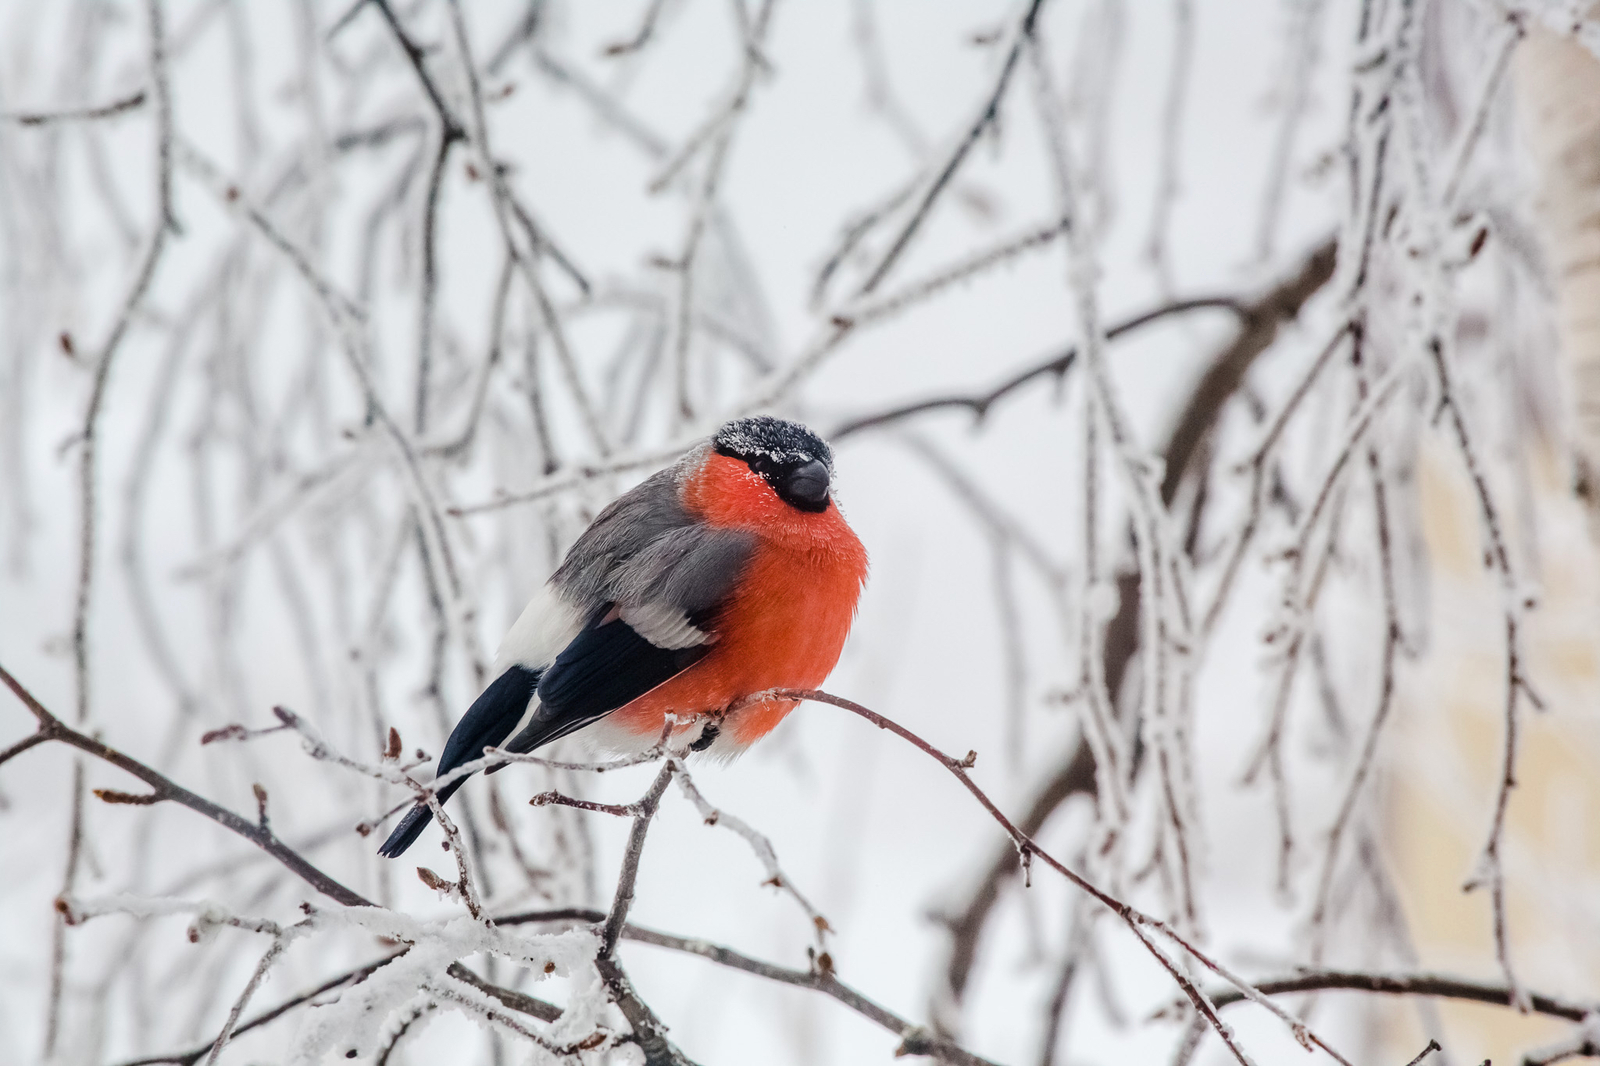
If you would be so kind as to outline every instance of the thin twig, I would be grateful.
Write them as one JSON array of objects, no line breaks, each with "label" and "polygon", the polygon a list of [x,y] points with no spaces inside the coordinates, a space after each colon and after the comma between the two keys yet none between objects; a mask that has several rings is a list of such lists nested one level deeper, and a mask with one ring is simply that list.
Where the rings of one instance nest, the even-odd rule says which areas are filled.
[{"label": "thin twig", "polygon": [[[816,938],[818,952],[826,950],[825,935],[832,930],[827,920],[799,890],[781,868],[770,840],[742,820],[710,804],[694,784],[681,759],[674,757],[669,761],[674,765],[676,782],[680,790],[696,809],[705,824],[725,828],[744,839],[764,867],[768,878],[763,882],[789,895],[806,914]],[[742,700],[730,706],[728,713],[732,713],[742,705]]]},{"label": "thin twig", "polygon": [[[1328,910],[1341,844],[1353,818],[1364,785],[1375,764],[1379,742],[1392,708],[1397,684],[1397,661],[1403,637],[1395,576],[1394,549],[1386,476],[1377,446],[1369,441],[1365,449],[1373,496],[1373,511],[1383,619],[1383,630],[1380,645],[1380,672],[1377,704],[1330,832],[1310,921],[1313,932],[1312,961],[1320,964],[1327,935]],[[1351,360],[1357,371],[1358,400],[1364,400],[1369,389],[1369,376],[1364,357],[1364,330],[1355,330]]]},{"label": "thin twig", "polygon": [[1172,17],[1173,50],[1162,117],[1160,158],[1155,196],[1145,254],[1155,272],[1163,295],[1169,295],[1173,288],[1172,270],[1168,245],[1172,214],[1181,189],[1180,168],[1182,153],[1185,107],[1190,95],[1190,83],[1195,45],[1194,10],[1193,0],[1173,0]]},{"label": "thin twig", "polygon": [[531,806],[546,806],[553,805],[621,817],[635,817],[642,812],[638,804],[610,804],[580,799],[551,790],[537,794],[528,801]]},{"label": "thin twig", "polygon": [[193,810],[261,848],[313,887],[339,902],[351,906],[370,906],[369,901],[312,865],[267,829],[186,789],[144,764],[101,742],[70,727],[45,708],[4,666],[0,666],[0,679],[22,702],[38,721],[39,733],[92,755],[140,779],[163,801],[172,801]]},{"label": "thin twig", "polygon": [[675,760],[668,760],[664,764],[644,796],[634,805],[637,811],[624,854],[613,903],[602,930],[600,955],[605,958],[613,954],[633,901],[640,860],[650,824],[658,808],[662,796],[676,772],[677,764]]},{"label": "thin twig", "polygon": [[[981,424],[995,403],[1027,384],[1042,377],[1053,376],[1059,381],[1073,367],[1079,350],[1075,345],[1032,365],[985,392],[975,395],[952,395],[919,401],[845,421],[829,434],[829,439],[838,440],[872,428],[877,428],[925,412],[954,407],[967,408]],[[1107,329],[1106,338],[1110,340],[1171,317],[1201,310],[1227,310],[1242,318],[1249,318],[1250,310],[1235,297],[1217,296],[1175,300],[1118,322]]]},{"label": "thin twig", "polygon": [[[150,78],[155,100],[157,162],[155,216],[149,242],[104,343],[92,363],[93,378],[77,445],[79,452],[78,483],[79,523],[78,568],[72,627],[76,722],[87,723],[91,709],[89,632],[97,550],[97,488],[100,421],[116,356],[138,310],[146,298],[171,233],[175,229],[172,194],[173,119],[165,56],[165,32],[160,0],[147,0]],[[58,920],[53,932],[52,971],[45,1037],[45,1057],[53,1056],[59,1032],[65,961],[64,929]],[[83,840],[83,805],[81,764],[75,769],[68,862],[60,895],[72,894]]]},{"label": "thin twig", "polygon": [[665,0],[651,0],[636,30],[629,38],[612,43],[603,49],[602,55],[613,58],[638,52],[653,38],[660,15],[665,4]]},{"label": "thin twig", "polygon": [[399,21],[388,0],[370,0],[371,5],[378,9],[413,69],[434,110],[443,124],[443,137],[447,143],[463,139],[467,134],[445,101],[436,83],[427,68],[425,51],[409,35]]},{"label": "thin twig", "polygon": [[94,120],[112,117],[140,107],[147,101],[149,94],[144,88],[103,105],[45,111],[22,111],[0,112],[0,119],[11,121],[27,126],[35,126],[67,121]]},{"label": "thin twig", "polygon": [[975,119],[968,124],[948,156],[932,177],[908,218],[857,290],[857,297],[873,292],[893,267],[927,218],[933,206],[987,128],[998,119],[1000,107],[1011,78],[1020,58],[1024,43],[1032,34],[1043,0],[1030,0],[1022,17],[1012,30],[996,80],[977,112]]},{"label": "thin twig", "polygon": [[232,1006],[221,1030],[212,1043],[205,1061],[206,1066],[214,1066],[220,1054],[235,1034],[240,1017],[269,971],[286,947],[286,937],[279,934],[263,955],[250,979]]},{"label": "thin twig", "polygon": [[0,752],[0,764],[4,764],[12,758],[21,754],[39,744],[49,741],[53,737],[42,731],[38,731],[28,736]]},{"label": "thin twig", "polygon": [[[338,975],[307,991],[292,997],[234,1027],[233,1036],[238,1036],[267,1024],[331,991],[359,983],[404,953],[403,951],[388,955],[365,965]],[[118,1066],[154,1066],[165,1063],[172,1063],[178,1066],[192,1066],[210,1053],[213,1043],[208,1043],[199,1047],[183,1051],[125,1061]]]},{"label": "thin twig", "polygon": [[[1499,577],[1505,650],[1504,737],[1502,763],[1493,816],[1477,874],[1464,888],[1488,887],[1493,913],[1492,925],[1497,957],[1508,984],[1515,994],[1520,987],[1511,962],[1504,872],[1501,851],[1511,794],[1516,785],[1520,701],[1524,698],[1537,709],[1544,705],[1526,677],[1522,644],[1522,616],[1529,603],[1514,571],[1499,512],[1460,403],[1442,340],[1435,336],[1427,344],[1439,386],[1438,406],[1448,417],[1467,473],[1471,481],[1488,543],[1483,564]],[[1519,1006],[1526,1009],[1526,1002],[1519,997]]]},{"label": "thin twig", "polygon": [[1430,1039],[1428,1043],[1421,1052],[1406,1064],[1406,1066],[1419,1066],[1430,1054],[1442,1050],[1442,1046],[1434,1039]]},{"label": "thin twig", "polygon": [[[1513,989],[1504,984],[1495,984],[1430,973],[1390,974],[1333,970],[1318,970],[1285,977],[1256,981],[1253,986],[1264,995],[1330,990],[1348,990],[1387,995],[1417,995],[1462,1000],[1509,1007],[1515,1006]],[[1596,1004],[1583,1004],[1540,993],[1531,993],[1528,999],[1534,1013],[1580,1022],[1595,1011]],[[1238,989],[1217,989],[1212,998],[1219,1008],[1243,1001],[1246,997]]]},{"label": "thin twig", "polygon": [[892,315],[913,304],[925,301],[959,283],[1029,252],[1047,248],[1068,231],[1069,223],[1065,219],[1043,224],[971,254],[954,264],[886,296],[871,300],[855,299],[830,314],[834,320],[848,320],[855,324],[863,324]]},{"label": "thin twig", "polygon": [[1274,252],[1291,165],[1293,148],[1311,100],[1311,91],[1320,55],[1318,35],[1324,4],[1323,0],[1311,0],[1292,11],[1281,75],[1288,91],[1279,88],[1283,103],[1273,139],[1265,190],[1261,196],[1256,238],[1256,257],[1263,261],[1270,259]]},{"label": "thin twig", "polygon": [[1453,205],[1475,148],[1482,135],[1513,55],[1527,33],[1526,15],[1512,10],[1505,15],[1505,26],[1501,40],[1494,49],[1494,55],[1470,113],[1470,117],[1451,153],[1445,184],[1440,191],[1439,202],[1444,208]]}]

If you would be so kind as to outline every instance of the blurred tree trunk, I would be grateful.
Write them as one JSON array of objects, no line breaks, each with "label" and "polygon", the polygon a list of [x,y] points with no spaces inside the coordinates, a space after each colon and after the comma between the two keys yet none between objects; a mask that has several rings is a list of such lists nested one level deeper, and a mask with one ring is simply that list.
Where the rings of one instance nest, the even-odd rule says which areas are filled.
[{"label": "blurred tree trunk", "polygon": [[1520,48],[1515,72],[1521,124],[1538,172],[1538,211],[1545,249],[1557,295],[1559,340],[1566,382],[1570,385],[1576,486],[1589,512],[1591,534],[1600,539],[1600,377],[1600,61],[1577,41],[1535,28]]},{"label": "blurred tree trunk", "polygon": [[[1600,956],[1571,945],[1586,936],[1558,895],[1529,871],[1563,871],[1557,879],[1591,880],[1600,866],[1600,830],[1582,814],[1600,808],[1600,779],[1593,770],[1600,746],[1600,579],[1594,545],[1600,545],[1600,60],[1574,40],[1533,27],[1513,59],[1518,132],[1535,165],[1539,234],[1555,298],[1561,380],[1568,397],[1568,431],[1546,439],[1570,441],[1571,457],[1535,445],[1526,470],[1531,517],[1522,529],[1537,539],[1539,607],[1528,616],[1527,652],[1549,712],[1523,715],[1518,773],[1506,834],[1520,858],[1510,874],[1509,925],[1519,976],[1531,985],[1557,986],[1572,995],[1592,995],[1600,979]],[[1406,713],[1398,716],[1403,747],[1420,759],[1440,750],[1457,752],[1472,782],[1491,782],[1499,772],[1504,717],[1501,633],[1479,606],[1497,593],[1483,568],[1475,497],[1457,459],[1439,447],[1424,447],[1420,473],[1422,520],[1433,579],[1430,661],[1412,679]],[[1449,789],[1424,776],[1401,774],[1394,780],[1389,807],[1399,889],[1417,952],[1426,963],[1490,973],[1495,965],[1483,893],[1463,894],[1460,881],[1475,865],[1484,840],[1463,825]],[[1557,1039],[1565,1028],[1548,1020],[1442,1002],[1442,1039],[1456,1062],[1515,1061],[1522,1050]],[[1416,1023],[1396,1009],[1389,1032],[1391,1054],[1410,1054],[1423,1035]]]}]

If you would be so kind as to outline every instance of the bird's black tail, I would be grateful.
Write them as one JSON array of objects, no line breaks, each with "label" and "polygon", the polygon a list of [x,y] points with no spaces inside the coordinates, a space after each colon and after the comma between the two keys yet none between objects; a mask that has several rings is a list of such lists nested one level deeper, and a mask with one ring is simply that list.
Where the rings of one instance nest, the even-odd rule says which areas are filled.
[{"label": "bird's black tail", "polygon": [[[406,814],[380,848],[378,853],[385,857],[396,858],[405,852],[417,839],[432,819],[432,809],[425,803],[419,803]],[[465,782],[466,778],[461,778],[440,789],[437,795],[438,801],[442,804]]]},{"label": "bird's black tail", "polygon": [[[481,756],[485,747],[498,745],[505,741],[524,714],[537,689],[542,672],[513,664],[483,691],[451,733],[439,758],[436,773],[442,775]],[[401,820],[379,850],[379,854],[391,858],[398,857],[412,845],[431,820],[431,808],[425,803],[416,806]],[[463,776],[437,791],[437,799],[442,804],[466,781]]]}]

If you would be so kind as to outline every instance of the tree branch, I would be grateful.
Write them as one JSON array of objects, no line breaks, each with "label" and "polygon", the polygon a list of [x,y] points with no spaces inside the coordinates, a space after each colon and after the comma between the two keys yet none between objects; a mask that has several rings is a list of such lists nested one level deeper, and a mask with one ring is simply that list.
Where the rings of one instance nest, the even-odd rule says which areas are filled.
[{"label": "tree branch", "polygon": [[668,759],[643,797],[633,805],[636,810],[612,906],[599,931],[601,944],[595,965],[629,1024],[649,1066],[696,1066],[666,1038],[666,1028],[639,996],[615,959],[615,950],[634,898],[640,860],[650,824],[658,809],[662,796],[675,773],[675,761]]},{"label": "tree branch", "polygon": [[0,679],[32,713],[39,724],[38,736],[74,747],[121,769],[147,784],[159,800],[175,802],[200,814],[261,848],[313,887],[336,901],[349,906],[370,906],[371,902],[311,864],[267,829],[182,787],[161,773],[113,748],[68,726],[45,708],[4,666],[0,666]]},{"label": "tree branch", "polygon": [[145,88],[135,92],[103,105],[45,111],[17,111],[0,113],[0,118],[26,126],[35,126],[67,121],[96,120],[115,116],[142,106],[149,97]]},{"label": "tree branch", "polygon": [[[1053,376],[1059,380],[1070,370],[1078,355],[1077,346],[1071,347],[1005,380],[982,395],[953,395],[927,399],[873,414],[861,416],[843,423],[829,434],[829,439],[837,441],[871,428],[876,428],[928,411],[952,407],[962,407],[972,411],[977,421],[981,423],[995,403],[1021,387],[1040,377]],[[1198,310],[1220,309],[1232,311],[1246,323],[1252,322],[1253,308],[1232,297],[1216,296],[1173,301],[1141,313],[1108,328],[1105,337],[1109,340],[1170,317]]]},{"label": "tree branch", "polygon": [[37,745],[53,738],[43,731],[37,731],[0,752],[0,765],[19,755]]},{"label": "tree branch", "polygon": [[414,70],[421,85],[441,120],[444,140],[446,144],[465,139],[466,132],[445,101],[436,83],[427,69],[425,50],[415,42],[400,23],[388,0],[369,0],[383,16],[397,42]]},{"label": "tree branch", "polygon": [[1191,393],[1170,434],[1164,452],[1166,467],[1161,493],[1164,502],[1170,504],[1194,455],[1219,418],[1222,409],[1237,390],[1254,361],[1274,343],[1283,324],[1297,318],[1302,307],[1331,279],[1337,260],[1337,244],[1334,238],[1325,239],[1304,259],[1295,273],[1279,282],[1256,301],[1240,308],[1243,327],[1237,337],[1219,354]]},{"label": "tree branch", "polygon": [[865,295],[875,290],[904,251],[927,217],[935,202],[959,169],[985,130],[998,119],[1000,105],[1019,59],[1023,43],[1030,37],[1043,0],[1031,0],[1023,17],[1013,31],[1007,52],[994,86],[974,119],[957,142],[954,149],[931,181],[908,219],[855,295]]},{"label": "tree branch", "polygon": [[[1377,974],[1355,971],[1326,970],[1255,982],[1254,988],[1266,995],[1329,990],[1346,990],[1386,995],[1412,995],[1472,1001],[1500,1006],[1514,1006],[1512,989],[1505,984],[1493,984],[1431,973]],[[1600,1004],[1583,1004],[1535,992],[1529,996],[1533,1012],[1580,1022],[1600,1008]],[[1245,998],[1237,989],[1219,989],[1211,997],[1219,1009],[1241,1001]]]}]

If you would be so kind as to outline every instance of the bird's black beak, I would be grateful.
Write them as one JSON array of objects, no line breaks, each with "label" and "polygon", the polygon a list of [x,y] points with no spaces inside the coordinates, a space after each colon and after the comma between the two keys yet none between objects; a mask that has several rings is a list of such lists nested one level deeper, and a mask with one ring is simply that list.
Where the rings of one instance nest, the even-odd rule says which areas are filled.
[{"label": "bird's black beak", "polygon": [[811,460],[784,475],[781,486],[783,499],[800,509],[816,513],[826,510],[829,500],[830,477],[827,466],[819,460]]}]

